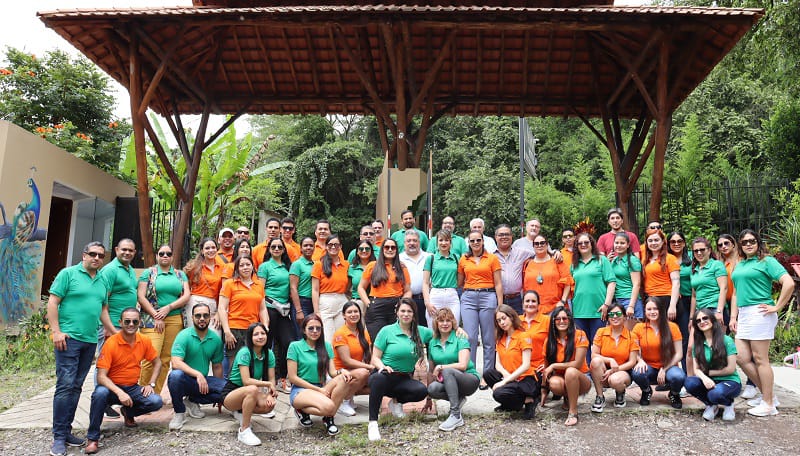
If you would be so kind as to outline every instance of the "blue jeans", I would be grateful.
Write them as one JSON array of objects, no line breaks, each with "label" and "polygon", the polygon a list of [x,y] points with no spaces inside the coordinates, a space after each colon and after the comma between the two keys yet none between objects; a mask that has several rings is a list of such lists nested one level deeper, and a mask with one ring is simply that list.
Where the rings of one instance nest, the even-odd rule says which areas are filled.
[{"label": "blue jeans", "polygon": [[508,305],[514,309],[521,317],[523,314],[522,303],[522,299],[521,295],[517,294],[514,298],[508,298],[504,297],[504,304]]},{"label": "blue jeans", "polygon": [[497,297],[495,291],[476,291],[465,289],[461,298],[461,315],[464,329],[467,333],[471,348],[470,355],[472,362],[476,363],[479,331],[480,329],[481,342],[483,349],[483,372],[495,367],[495,341],[494,314],[497,307]]},{"label": "blue jeans", "polygon": [[727,380],[716,383],[715,387],[709,390],[705,386],[700,378],[695,376],[690,376],[685,379],[685,388],[690,394],[700,400],[707,405],[717,405],[728,406],[732,405],[734,400],[739,394],[742,388],[741,383],[735,381]]},{"label": "blue jeans", "polygon": [[187,396],[191,402],[202,404],[208,404],[221,403],[221,394],[227,382],[224,378],[219,378],[211,376],[205,376],[208,386],[208,394],[200,394],[198,383],[196,379],[180,370],[175,369],[168,375],[168,386],[175,414],[176,413],[184,413],[186,409],[182,399]]},{"label": "blue jeans", "polygon": [[93,361],[96,347],[96,343],[87,343],[68,337],[66,341],[66,347],[64,351],[54,350],[57,381],[53,401],[53,435],[54,441],[65,441],[72,430],[72,424],[81,394],[84,381]]},{"label": "blue jeans", "polygon": [[[657,384],[657,378],[659,370],[661,370],[648,365],[646,373],[638,373],[635,369],[630,371],[631,372],[632,380],[644,391],[648,390],[652,384]],[[668,384],[671,392],[678,394],[686,381],[686,374],[679,366],[673,366],[666,371],[666,384]]]},{"label": "blue jeans", "polygon": [[593,343],[596,332],[603,327],[606,326],[606,322],[598,318],[575,318],[574,320],[576,328],[585,332],[589,342],[590,348],[587,350],[586,357],[587,366],[591,364],[591,345]]},{"label": "blue jeans", "polygon": [[[100,427],[103,420],[104,411],[108,406],[121,403],[117,395],[104,386],[98,385],[91,396],[90,416],[87,434],[87,439],[97,441],[100,437]],[[159,410],[163,404],[162,398],[157,393],[152,393],[146,397],[142,395],[142,387],[136,384],[128,386],[116,385],[121,389],[128,394],[133,402],[133,407],[123,407],[125,415],[130,417],[134,417]]]},{"label": "blue jeans", "polygon": [[681,361],[681,365],[685,372],[686,369],[686,358],[689,340],[690,313],[691,303],[691,296],[687,297],[681,297],[676,306],[676,318],[675,322],[679,327],[682,338],[682,344],[683,356]]}]

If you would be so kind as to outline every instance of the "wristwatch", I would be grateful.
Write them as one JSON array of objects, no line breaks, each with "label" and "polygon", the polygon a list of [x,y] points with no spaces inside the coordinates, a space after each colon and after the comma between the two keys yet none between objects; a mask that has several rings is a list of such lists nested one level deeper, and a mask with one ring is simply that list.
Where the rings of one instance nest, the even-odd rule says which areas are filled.
[{"label": "wristwatch", "polygon": [[155,389],[156,385],[156,383],[150,383],[149,386],[154,389]]}]

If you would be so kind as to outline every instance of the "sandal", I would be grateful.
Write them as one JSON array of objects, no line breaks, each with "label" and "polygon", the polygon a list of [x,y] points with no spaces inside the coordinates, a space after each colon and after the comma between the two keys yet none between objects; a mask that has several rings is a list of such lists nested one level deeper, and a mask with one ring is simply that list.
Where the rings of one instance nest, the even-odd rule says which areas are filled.
[{"label": "sandal", "polygon": [[568,416],[564,423],[565,426],[574,426],[578,424],[578,415],[576,414],[568,414]]}]

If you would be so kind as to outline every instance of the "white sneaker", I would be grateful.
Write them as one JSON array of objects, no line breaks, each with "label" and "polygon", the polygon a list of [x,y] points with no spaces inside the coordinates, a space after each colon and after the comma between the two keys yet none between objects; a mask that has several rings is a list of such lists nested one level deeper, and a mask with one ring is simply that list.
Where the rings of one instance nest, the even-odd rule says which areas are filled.
[{"label": "white sneaker", "polygon": [[349,405],[347,401],[343,401],[338,409],[337,413],[338,413],[344,416],[354,416],[356,415],[356,411]]},{"label": "white sneaker", "polygon": [[175,430],[181,430],[186,421],[185,413],[175,413],[169,424],[169,431]]},{"label": "white sneaker", "polygon": [[690,395],[686,389],[684,388],[686,387],[682,387],[679,394],[681,398],[685,398],[690,396]]},{"label": "white sneaker", "polygon": [[754,385],[749,385],[748,383],[743,389],[740,395],[740,397],[744,398],[745,399],[751,399],[755,398],[758,394],[758,390],[757,389]]},{"label": "white sneaker", "polygon": [[381,437],[377,421],[369,421],[368,426],[368,441],[380,441]]},{"label": "white sneaker", "polygon": [[243,417],[242,418],[242,413],[238,411],[233,411],[233,418],[241,425]]},{"label": "white sneaker", "polygon": [[238,440],[246,445],[252,446],[256,446],[261,445],[261,441],[252,431],[250,427],[243,430],[239,429],[238,434]]},{"label": "white sneaker", "polygon": [[183,402],[186,408],[187,414],[191,417],[196,419],[200,419],[205,417],[205,413],[201,410],[199,404],[198,404],[187,399],[184,399]]},{"label": "white sneaker", "polygon": [[352,408],[355,410],[357,409],[357,405],[353,397],[347,401],[351,408]]},{"label": "white sneaker", "polygon": [[403,407],[401,403],[398,403],[395,399],[391,399],[388,405],[388,408],[392,415],[398,418],[404,418],[406,415],[404,411],[403,412]]},{"label": "white sneaker", "polygon": [[755,407],[748,410],[748,414],[755,416],[764,417],[769,416],[773,416],[778,414],[778,410],[775,406],[769,407],[766,403],[762,403]]},{"label": "white sneaker", "polygon": [[[763,401],[763,398],[760,394],[759,396],[755,398],[748,401],[747,400],[747,405],[751,407],[756,407],[760,405]],[[780,406],[780,401],[779,401],[777,396],[773,396],[773,406],[777,408],[778,407]]]},{"label": "white sneaker", "polygon": [[713,421],[716,416],[718,408],[716,405],[707,405],[704,412],[702,415],[703,419],[707,421]]},{"label": "white sneaker", "polygon": [[734,421],[735,419],[735,413],[734,406],[733,404],[729,406],[723,406],[723,410],[722,419],[724,421]]},{"label": "white sneaker", "polygon": [[262,417],[266,418],[270,418],[269,419],[275,418],[276,414],[274,410],[264,414],[259,415]]},{"label": "white sneaker", "polygon": [[439,429],[443,431],[452,431],[459,427],[464,425],[464,422],[461,416],[457,417],[450,415],[444,422],[439,425]]}]

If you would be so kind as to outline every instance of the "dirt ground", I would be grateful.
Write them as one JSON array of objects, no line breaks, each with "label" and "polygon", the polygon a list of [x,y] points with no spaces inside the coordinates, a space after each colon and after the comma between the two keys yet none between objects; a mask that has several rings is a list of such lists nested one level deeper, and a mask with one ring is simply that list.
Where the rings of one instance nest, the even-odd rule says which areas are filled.
[{"label": "dirt ground", "polygon": [[[800,429],[800,412],[784,409],[778,416],[767,418],[753,418],[738,410],[736,422],[726,423],[718,420],[707,424],[695,411],[648,412],[633,410],[629,413],[607,415],[581,413],[579,425],[573,428],[563,427],[564,413],[539,413],[534,421],[522,421],[505,414],[493,414],[465,416],[466,425],[451,433],[437,431],[438,421],[422,419],[418,416],[401,420],[381,418],[383,442],[370,443],[366,437],[366,425],[343,426],[339,436],[327,437],[320,423],[310,429],[258,435],[264,443],[259,447],[248,447],[238,443],[233,434],[172,432],[159,428],[142,428],[108,432],[103,438],[100,454],[140,456],[144,455],[255,454],[310,455],[380,455],[395,454],[410,455],[571,455],[659,455],[798,455],[798,433]],[[25,430],[0,431],[0,455],[48,454],[51,441],[51,430]],[[72,455],[83,454],[81,449],[69,449]]]}]

